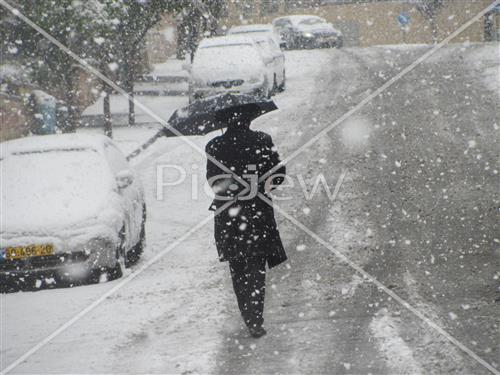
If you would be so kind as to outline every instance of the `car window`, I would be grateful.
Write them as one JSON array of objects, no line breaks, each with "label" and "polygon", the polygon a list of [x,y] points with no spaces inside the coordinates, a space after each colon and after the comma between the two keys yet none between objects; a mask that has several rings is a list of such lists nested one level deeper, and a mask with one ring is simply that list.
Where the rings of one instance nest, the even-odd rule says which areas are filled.
[{"label": "car window", "polygon": [[303,20],[298,24],[305,25],[312,25],[325,23],[323,22],[325,21],[319,18],[308,18]]},{"label": "car window", "polygon": [[106,157],[109,163],[114,174],[116,174],[121,171],[125,170],[129,170],[130,168],[124,156],[115,146],[108,142],[105,146],[105,151]]},{"label": "car window", "polygon": [[274,22],[276,23],[274,23],[276,27],[282,27],[280,28],[284,27],[292,25],[291,24],[289,20],[284,19],[282,20],[278,20]]}]

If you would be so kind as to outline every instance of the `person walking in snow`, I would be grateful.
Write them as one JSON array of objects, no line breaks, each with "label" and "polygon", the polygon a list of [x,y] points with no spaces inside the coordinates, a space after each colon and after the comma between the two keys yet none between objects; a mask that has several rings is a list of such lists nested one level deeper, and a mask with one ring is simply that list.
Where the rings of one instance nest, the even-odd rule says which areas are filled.
[{"label": "person walking in snow", "polygon": [[[287,258],[276,224],[273,207],[257,196],[256,191],[265,195],[270,200],[269,190],[283,182],[286,169],[282,166],[264,182],[257,183],[258,178],[280,163],[280,159],[269,134],[250,130],[250,115],[240,113],[232,114],[219,119],[228,124],[227,130],[224,134],[213,139],[206,145],[206,153],[214,158],[248,183],[254,182],[255,189],[246,190],[232,177],[209,159],[207,163],[207,181],[217,194],[210,208],[216,213],[214,221],[214,235],[220,261],[228,261],[234,290],[242,317],[252,336],[257,338],[266,334],[263,323],[266,265],[271,268],[283,263]],[[218,212],[225,204],[229,206]]]}]

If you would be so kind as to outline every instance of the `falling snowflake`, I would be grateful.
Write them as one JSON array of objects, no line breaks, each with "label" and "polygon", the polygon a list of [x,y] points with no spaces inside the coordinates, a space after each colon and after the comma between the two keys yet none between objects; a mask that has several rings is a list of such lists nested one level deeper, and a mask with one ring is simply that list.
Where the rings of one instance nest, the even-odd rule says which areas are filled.
[{"label": "falling snowflake", "polygon": [[94,37],[94,41],[97,45],[101,45],[105,42],[105,38],[101,37]]},{"label": "falling snowflake", "polygon": [[108,69],[109,67],[110,71],[114,72],[115,71],[119,68],[119,65],[115,62],[113,62],[108,64]]},{"label": "falling snowflake", "polygon": [[302,244],[298,245],[297,244],[296,250],[300,252],[300,251],[304,251],[306,249],[306,245]]}]

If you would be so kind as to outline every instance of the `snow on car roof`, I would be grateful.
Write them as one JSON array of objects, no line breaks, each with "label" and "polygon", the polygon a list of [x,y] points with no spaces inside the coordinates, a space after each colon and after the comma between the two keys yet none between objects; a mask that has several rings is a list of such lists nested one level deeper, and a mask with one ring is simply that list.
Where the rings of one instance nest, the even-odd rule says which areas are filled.
[{"label": "snow on car roof", "polygon": [[246,33],[253,32],[260,32],[273,31],[273,25],[269,24],[251,24],[249,25],[240,25],[231,27],[228,32],[230,34]]},{"label": "snow on car roof", "polygon": [[203,39],[200,43],[199,48],[207,48],[233,45],[248,45],[252,46],[255,44],[251,38],[234,35],[229,35],[227,36],[216,37]]},{"label": "snow on car roof", "polygon": [[10,154],[15,154],[41,152],[46,152],[53,150],[65,150],[88,149],[99,151],[110,139],[102,135],[78,134],[57,134],[51,135],[34,136],[11,140],[1,143],[1,156],[2,158]]}]

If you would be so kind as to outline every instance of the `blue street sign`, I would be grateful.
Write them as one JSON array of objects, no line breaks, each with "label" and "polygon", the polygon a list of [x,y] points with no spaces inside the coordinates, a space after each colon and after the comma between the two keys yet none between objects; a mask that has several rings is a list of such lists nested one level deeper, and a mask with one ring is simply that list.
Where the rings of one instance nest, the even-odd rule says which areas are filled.
[{"label": "blue street sign", "polygon": [[405,12],[402,12],[398,15],[397,20],[400,26],[405,26],[409,24],[411,19],[409,15]]}]

